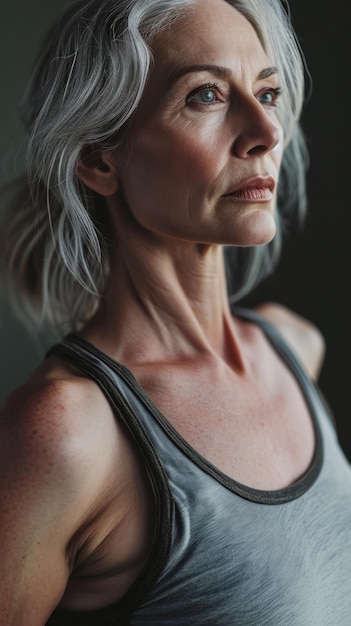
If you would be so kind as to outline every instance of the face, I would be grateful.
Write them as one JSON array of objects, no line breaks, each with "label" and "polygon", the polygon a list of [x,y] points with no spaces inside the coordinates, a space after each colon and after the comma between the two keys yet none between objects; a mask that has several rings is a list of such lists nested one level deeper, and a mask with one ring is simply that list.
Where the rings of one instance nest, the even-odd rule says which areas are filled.
[{"label": "face", "polygon": [[155,234],[189,242],[227,244],[245,246],[266,243],[275,235],[274,212],[278,174],[282,156],[282,130],[277,118],[279,102],[279,78],[271,60],[267,56],[252,25],[235,9],[223,0],[198,0],[193,8],[156,38],[152,46],[155,64],[140,105],[133,119],[128,144],[114,153],[114,166],[118,173],[120,196],[138,224]]}]

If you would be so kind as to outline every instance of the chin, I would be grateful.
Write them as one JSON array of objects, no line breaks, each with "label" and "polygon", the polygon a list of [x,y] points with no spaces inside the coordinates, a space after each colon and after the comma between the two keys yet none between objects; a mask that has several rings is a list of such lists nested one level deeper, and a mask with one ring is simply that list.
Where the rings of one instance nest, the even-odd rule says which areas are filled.
[{"label": "chin", "polygon": [[240,245],[247,246],[261,245],[268,244],[274,237],[276,233],[276,224],[273,215],[266,211],[259,210],[246,217],[246,218],[242,224],[241,241]]}]

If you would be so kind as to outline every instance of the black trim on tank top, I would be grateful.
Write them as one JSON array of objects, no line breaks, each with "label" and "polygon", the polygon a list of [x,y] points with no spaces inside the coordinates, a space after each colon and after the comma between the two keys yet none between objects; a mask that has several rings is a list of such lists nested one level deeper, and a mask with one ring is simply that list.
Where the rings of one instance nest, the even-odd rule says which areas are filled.
[{"label": "black trim on tank top", "polygon": [[74,365],[96,383],[102,390],[114,412],[125,426],[142,456],[149,476],[151,486],[156,499],[155,513],[156,519],[154,540],[144,568],[120,600],[104,608],[85,611],[75,610],[58,607],[49,619],[45,626],[117,626],[128,626],[130,614],[147,593],[157,579],[164,566],[169,554],[171,531],[172,501],[166,475],[149,438],[122,394],[117,392],[116,387],[108,375],[100,369],[84,354],[79,349],[79,342],[72,337],[72,341],[65,340],[49,349],[46,356],[55,354],[68,361]]},{"label": "black trim on tank top", "polygon": [[[312,382],[308,380],[305,372],[295,356],[272,325],[253,311],[233,306],[233,313],[260,326],[274,348],[282,358],[295,376],[306,402],[311,417],[315,436],[315,448],[313,457],[309,466],[304,474],[294,483],[286,487],[276,490],[262,490],[250,487],[237,481],[224,473],[200,454],[178,433],[149,397],[128,368],[114,360],[77,334],[69,334],[65,340],[75,344],[102,361],[124,381],[151,414],[177,447],[185,454],[199,467],[214,478],[221,484],[239,496],[256,503],[270,505],[287,503],[303,495],[313,484],[319,475],[323,460],[323,443],[315,409],[310,396],[312,392],[316,393],[316,389]],[[325,403],[319,395],[317,395],[325,409]]]}]

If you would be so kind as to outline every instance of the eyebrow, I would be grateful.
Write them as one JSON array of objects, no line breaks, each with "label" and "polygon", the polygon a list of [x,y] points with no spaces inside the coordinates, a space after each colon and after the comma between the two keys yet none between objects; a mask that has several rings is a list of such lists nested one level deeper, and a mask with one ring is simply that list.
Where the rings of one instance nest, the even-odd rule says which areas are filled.
[{"label": "eyebrow", "polygon": [[[193,65],[185,66],[171,73],[170,78],[172,81],[177,80],[182,76],[188,73],[206,71],[215,75],[220,78],[227,79],[232,76],[232,72],[229,68],[221,66],[210,64],[199,64]],[[273,66],[262,69],[259,73],[256,80],[261,80],[269,77],[278,73],[278,67]]]}]

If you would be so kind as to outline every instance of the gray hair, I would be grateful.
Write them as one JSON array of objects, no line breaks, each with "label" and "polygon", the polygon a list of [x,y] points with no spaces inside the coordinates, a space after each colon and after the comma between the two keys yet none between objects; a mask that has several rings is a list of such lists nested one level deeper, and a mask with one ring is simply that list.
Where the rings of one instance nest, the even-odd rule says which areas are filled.
[{"label": "gray hair", "polygon": [[[17,310],[27,324],[39,325],[47,321],[61,332],[78,329],[93,313],[99,302],[109,270],[108,218],[104,200],[81,183],[77,175],[77,162],[85,147],[95,144],[104,149],[115,149],[128,133],[128,121],[138,105],[148,78],[152,57],[149,45],[155,35],[194,4],[193,0],[75,0],[56,21],[43,43],[23,103],[23,118],[28,134],[27,171],[21,180],[14,181],[9,210],[2,228],[2,273],[7,276],[11,294]],[[245,269],[236,279],[234,298],[238,299],[250,292],[267,273],[273,270],[280,254],[283,230],[293,214],[303,217],[306,210],[305,183],[307,152],[299,121],[304,99],[304,61],[287,10],[279,0],[230,0],[230,4],[239,10],[254,26],[266,51],[278,67],[283,85],[281,116],[285,139],[285,148],[278,191],[277,234],[271,244],[245,249],[230,248],[231,260],[226,256],[227,265]]]}]

